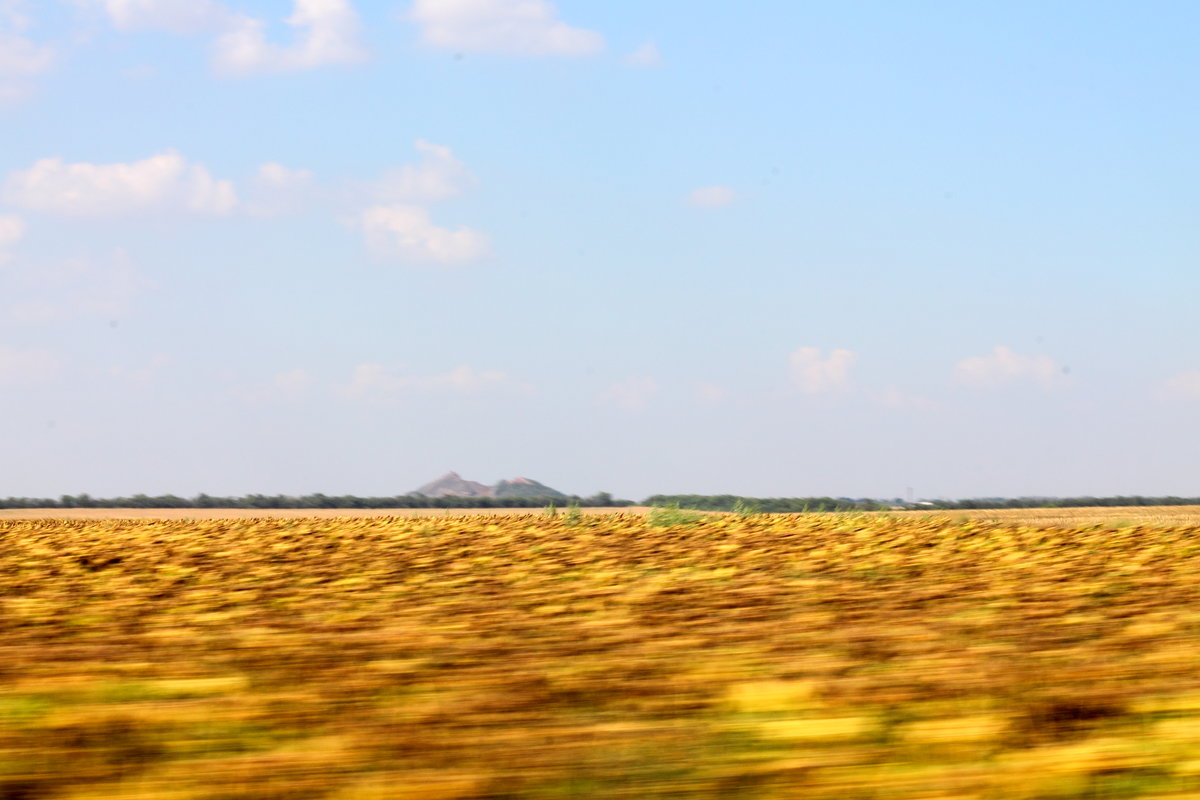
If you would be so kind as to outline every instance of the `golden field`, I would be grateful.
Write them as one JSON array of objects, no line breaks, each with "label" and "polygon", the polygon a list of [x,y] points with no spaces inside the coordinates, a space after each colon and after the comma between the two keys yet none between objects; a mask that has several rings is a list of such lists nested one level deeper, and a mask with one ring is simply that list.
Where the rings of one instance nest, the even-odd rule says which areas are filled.
[{"label": "golden field", "polygon": [[902,518],[907,517],[929,518],[946,517],[956,520],[971,520],[1030,525],[1062,527],[1083,527],[1097,524],[1114,527],[1134,525],[1169,526],[1200,526],[1200,506],[1110,506],[1102,507],[1004,509],[989,509],[942,511],[906,511],[890,512]]},{"label": "golden field", "polygon": [[[0,520],[33,519],[111,520],[122,519],[160,520],[281,518],[286,519],[313,518],[438,517],[461,516],[519,516],[538,513],[537,509],[519,508],[469,509],[258,509],[212,508],[148,509],[121,508],[23,509],[0,509]],[[971,520],[1058,527],[1081,527],[1099,524],[1116,527],[1132,525],[1181,526],[1200,526],[1200,506],[1132,506],[1126,507],[1040,508],[1024,509],[991,509],[940,511],[907,510],[869,513],[900,518],[948,518],[955,521]],[[581,512],[589,515],[621,513],[626,514],[647,514],[654,510],[646,505],[621,508],[581,508]],[[560,508],[559,513],[567,514],[568,508]],[[718,512],[696,512],[706,514]]]},{"label": "golden field", "polygon": [[[206,508],[151,508],[147,509],[125,508],[71,508],[23,509],[0,509],[0,520],[118,520],[122,519],[167,520],[267,519],[342,518],[485,516],[519,516],[538,513],[538,509],[518,508],[471,509],[277,509]],[[593,515],[614,513],[614,508],[581,508],[579,512]],[[647,507],[627,507],[620,510],[624,513],[644,514],[651,510]],[[559,512],[566,514],[568,509],[560,507]]]},{"label": "golden field", "polygon": [[679,526],[637,514],[584,515],[575,520],[529,514],[495,516],[90,520],[0,520],[0,798],[259,800],[278,798],[453,800],[457,798],[1105,798],[1200,797],[1200,527],[1128,525],[1069,528],[892,515],[710,516]]}]

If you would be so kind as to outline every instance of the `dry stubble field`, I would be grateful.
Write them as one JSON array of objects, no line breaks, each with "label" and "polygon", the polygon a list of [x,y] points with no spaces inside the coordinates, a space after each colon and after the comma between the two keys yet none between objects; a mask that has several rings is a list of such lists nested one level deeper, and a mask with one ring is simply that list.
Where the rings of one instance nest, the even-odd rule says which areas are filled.
[{"label": "dry stubble field", "polygon": [[945,517],[955,520],[970,520],[1027,525],[1065,527],[1084,527],[1098,525],[1109,527],[1124,527],[1134,525],[1165,526],[1200,526],[1200,506],[1143,506],[1121,507],[1110,507],[1003,509],[987,509],[956,511],[912,511],[894,512],[900,517],[930,518]]},{"label": "dry stubble field", "polygon": [[0,520],[0,797],[91,799],[423,798],[940,798],[1197,797],[1200,788],[1200,527],[1124,524],[1070,528],[896,515],[710,516],[691,524],[656,528],[644,515],[620,514],[551,520],[543,515],[173,520]]},{"label": "dry stubble field", "polygon": [[[468,510],[442,509],[242,509],[202,508],[180,509],[77,508],[73,509],[0,509],[0,519],[67,519],[90,520],[137,519],[188,520],[279,518],[287,519],[312,518],[436,517],[465,516],[520,516],[538,513],[536,509],[490,509]],[[1058,527],[1081,527],[1099,524],[1116,527],[1132,525],[1179,526],[1200,526],[1200,506],[1137,506],[1132,507],[1057,508],[1041,509],[989,509],[954,511],[910,511],[872,512],[901,519],[948,518],[957,521],[970,520]],[[619,509],[605,508],[583,508],[580,512],[591,515],[619,513],[628,514],[646,514],[652,511],[651,507],[636,506]]]},{"label": "dry stubble field", "polygon": [[[113,520],[124,519],[157,520],[275,519],[332,518],[429,517],[493,516],[520,516],[538,513],[536,509],[509,509],[505,508],[468,510],[454,509],[238,509],[216,508],[142,509],[118,508],[76,508],[72,509],[0,509],[0,522],[6,519],[43,520]],[[588,514],[613,514],[613,508],[581,508],[580,512]],[[643,514],[651,510],[645,506],[620,509],[623,513]],[[563,514],[567,509],[558,509]]]}]

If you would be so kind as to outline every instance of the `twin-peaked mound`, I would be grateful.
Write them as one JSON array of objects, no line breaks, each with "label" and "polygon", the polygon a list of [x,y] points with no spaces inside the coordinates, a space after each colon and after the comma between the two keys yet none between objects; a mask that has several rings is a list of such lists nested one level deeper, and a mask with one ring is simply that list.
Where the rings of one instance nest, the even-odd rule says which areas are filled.
[{"label": "twin-peaked mound", "polygon": [[432,497],[454,496],[461,497],[542,497],[565,498],[566,495],[534,480],[522,477],[499,481],[495,486],[487,486],[477,482],[464,479],[454,471],[416,489],[414,493]]}]

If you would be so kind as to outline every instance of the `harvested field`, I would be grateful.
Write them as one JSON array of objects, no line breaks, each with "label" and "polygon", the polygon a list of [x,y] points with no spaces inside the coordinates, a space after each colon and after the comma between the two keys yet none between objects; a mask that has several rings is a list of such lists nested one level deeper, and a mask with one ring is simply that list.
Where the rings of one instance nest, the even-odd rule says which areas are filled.
[{"label": "harvested field", "polygon": [[542,515],[210,520],[0,520],[0,797],[176,800],[298,798],[949,798],[1186,797],[1200,788],[1200,527],[1064,528],[865,515],[717,516],[667,528],[633,514],[550,519]]},{"label": "harvested field", "polygon": [[[347,518],[479,516],[521,516],[538,513],[538,509],[521,508],[471,509],[262,509],[216,508],[143,509],[131,508],[105,508],[35,509],[0,509],[0,521],[7,519],[46,520],[60,519],[73,520],[159,519],[166,520],[198,520],[271,518],[286,519],[318,518],[322,519]],[[613,514],[614,508],[580,508],[582,514]],[[648,512],[648,507],[628,507],[619,510],[623,513],[639,514]],[[566,508],[559,508],[560,513],[566,513]]]},{"label": "harvested field", "polygon": [[957,510],[953,511],[911,511],[889,512],[901,517],[944,517],[954,520],[978,520],[1014,524],[1035,525],[1074,528],[1099,524],[1114,527],[1137,525],[1168,526],[1200,526],[1200,506],[1110,506],[1105,507],[1002,509]]},{"label": "harvested field", "polygon": [[[0,509],[0,520],[116,520],[120,519],[173,520],[348,518],[484,516],[524,516],[541,513],[539,509],[522,508],[472,509],[276,509],[198,508],[165,509],[103,508]],[[1112,527],[1135,525],[1176,526],[1200,526],[1200,506],[1136,506],[1123,507],[996,509],[941,511],[895,511],[870,513],[905,519],[944,519],[957,522],[970,520],[1057,527],[1084,527],[1099,524]],[[646,506],[618,508],[580,508],[581,513],[596,515],[619,513],[643,515],[653,510]],[[859,512],[845,512],[850,516],[857,516]],[[559,508],[559,512],[565,514],[567,508]],[[707,515],[719,512],[695,512]]]}]

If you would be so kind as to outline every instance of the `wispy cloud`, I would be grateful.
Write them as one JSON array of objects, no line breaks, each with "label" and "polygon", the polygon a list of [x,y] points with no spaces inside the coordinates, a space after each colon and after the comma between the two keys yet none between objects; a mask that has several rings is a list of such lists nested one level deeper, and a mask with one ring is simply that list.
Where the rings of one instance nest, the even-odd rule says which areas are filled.
[{"label": "wispy cloud", "polygon": [[6,262],[11,256],[11,250],[24,236],[26,229],[26,222],[18,215],[0,215],[0,264]]},{"label": "wispy cloud", "polygon": [[26,35],[34,22],[26,12],[29,5],[21,0],[0,0],[0,108],[25,98],[33,90],[29,79],[49,71],[55,60],[55,52],[52,47],[36,43]]},{"label": "wispy cloud", "polygon": [[729,186],[715,185],[695,189],[687,195],[686,200],[689,205],[702,208],[718,208],[730,205],[737,200],[737,192]]},{"label": "wispy cloud", "polygon": [[662,66],[663,60],[660,52],[654,41],[647,41],[634,50],[623,57],[622,62],[627,66],[637,68],[656,68]]},{"label": "wispy cloud", "polygon": [[297,402],[309,395],[314,385],[314,377],[304,368],[298,368],[275,374],[267,381],[239,390],[236,394],[249,405],[272,405]]},{"label": "wispy cloud", "polygon": [[627,412],[639,412],[645,410],[656,395],[661,391],[661,387],[657,381],[648,377],[631,377],[607,386],[598,396],[601,403],[612,406]]},{"label": "wispy cloud", "polygon": [[137,268],[126,252],[118,250],[106,258],[78,257],[45,264],[17,262],[0,275],[0,294],[5,299],[0,304],[0,317],[17,324],[51,323],[86,317],[119,318],[131,311],[137,298],[153,285]]},{"label": "wispy cloud", "polygon": [[369,189],[377,202],[423,203],[440,201],[460,194],[476,185],[477,179],[462,161],[457,158],[449,147],[418,139],[413,145],[422,156],[417,163],[405,165],[386,171]]},{"label": "wispy cloud", "polygon": [[299,168],[291,168],[277,162],[267,162],[259,166],[249,183],[246,200],[243,206],[244,211],[252,216],[273,217],[301,210],[310,200],[314,192],[315,178],[310,170]]},{"label": "wispy cloud", "polygon": [[108,375],[128,385],[144,387],[154,383],[165,369],[171,365],[171,358],[164,354],[157,354],[133,367],[121,365],[115,365],[108,370]]},{"label": "wispy cloud", "polygon": [[433,47],[464,52],[527,55],[581,56],[598,52],[604,49],[604,37],[596,32],[570,26],[560,19],[555,4],[542,0],[415,0],[408,17],[420,27],[422,41]]},{"label": "wispy cloud", "polygon": [[893,384],[889,384],[874,396],[875,401],[880,405],[886,408],[901,410],[914,409],[929,409],[934,407],[933,401],[928,397],[908,392]]},{"label": "wispy cloud", "polygon": [[55,353],[47,349],[39,348],[22,349],[0,344],[0,385],[13,386],[26,385],[44,382],[52,379],[57,376],[61,368],[61,358]]},{"label": "wispy cloud", "polygon": [[1162,395],[1166,397],[1193,400],[1200,400],[1200,370],[1185,370],[1176,373],[1163,382],[1159,388]]},{"label": "wispy cloud", "polygon": [[719,405],[724,403],[728,399],[730,392],[727,386],[713,382],[705,381],[696,384],[694,388],[694,395],[697,400],[706,405]]},{"label": "wispy cloud", "polygon": [[292,191],[300,190],[311,184],[313,177],[312,172],[306,169],[292,169],[276,162],[268,162],[259,166],[256,175],[256,180],[262,184],[273,189]]},{"label": "wispy cloud", "polygon": [[348,383],[337,387],[337,393],[347,399],[391,403],[416,395],[433,393],[456,394],[476,394],[493,391],[501,391],[522,395],[532,393],[533,387],[517,380],[503,372],[494,370],[481,371],[467,365],[461,365],[447,372],[433,375],[412,375],[400,367],[374,363],[364,363],[356,366]]},{"label": "wispy cloud", "polygon": [[988,355],[967,357],[955,366],[955,380],[961,385],[982,388],[993,388],[1014,383],[1032,383],[1048,388],[1064,382],[1064,372],[1060,365],[1046,355],[1031,356],[1018,353],[1006,346],[998,345]]},{"label": "wispy cloud", "polygon": [[844,349],[835,349],[826,357],[822,357],[821,349],[814,347],[801,347],[790,354],[790,374],[793,384],[802,392],[810,394],[844,391],[850,388],[850,371],[857,358],[854,352]]},{"label": "wispy cloud", "polygon": [[140,31],[157,30],[180,34],[192,34],[219,31],[236,23],[237,15],[226,6],[213,0],[76,0],[82,5],[98,9],[105,14],[114,28],[121,31]]},{"label": "wispy cloud", "polygon": [[364,207],[397,205],[427,207],[431,204],[447,200],[465,193],[477,185],[478,179],[450,147],[418,138],[413,145],[419,157],[415,161],[386,169],[375,179],[343,182],[340,187],[321,186],[312,171],[275,162],[262,163],[244,187],[243,211],[255,216],[275,216],[300,210],[315,202],[335,203],[342,207],[358,207],[354,214],[359,215]]}]

